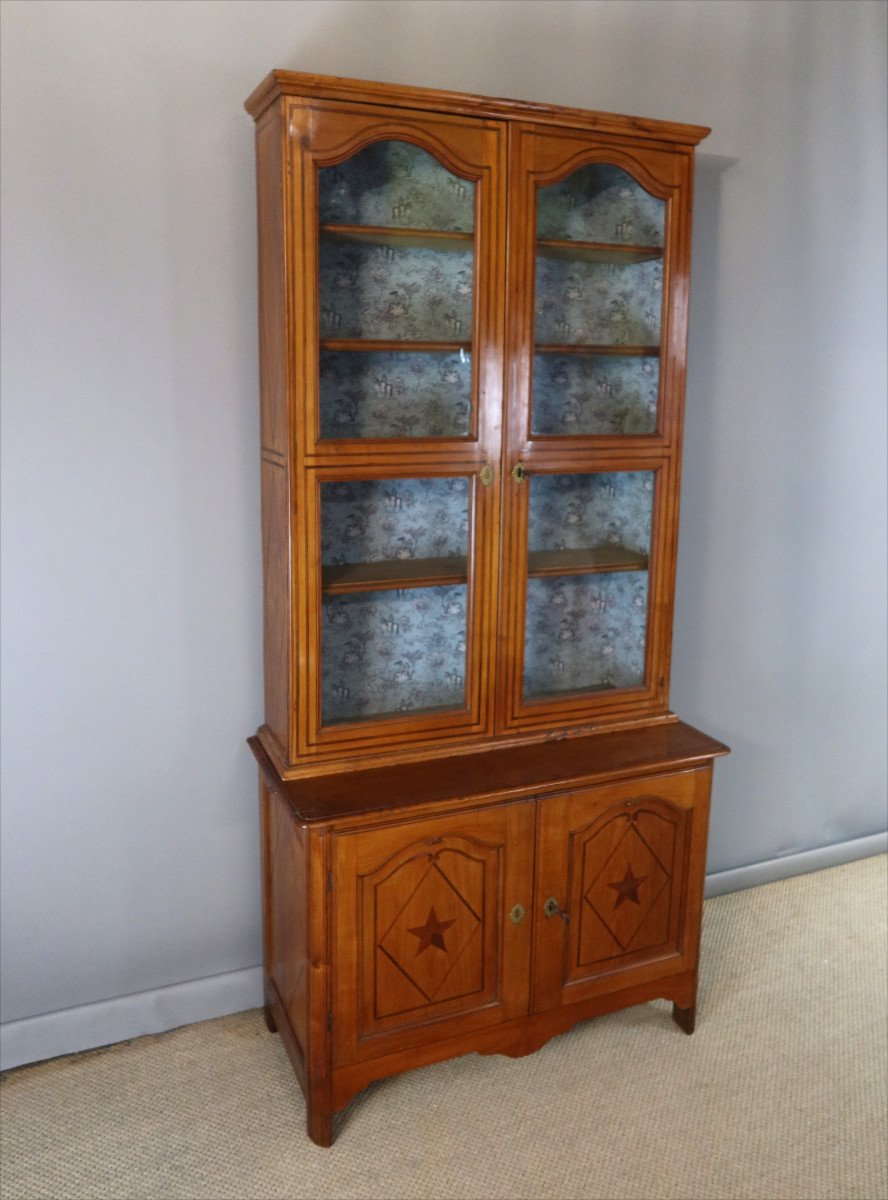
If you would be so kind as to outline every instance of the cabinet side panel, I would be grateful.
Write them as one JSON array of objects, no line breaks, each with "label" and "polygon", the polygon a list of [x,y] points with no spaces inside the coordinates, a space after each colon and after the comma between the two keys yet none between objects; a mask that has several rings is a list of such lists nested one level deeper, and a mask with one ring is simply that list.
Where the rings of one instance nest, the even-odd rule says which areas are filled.
[{"label": "cabinet side panel", "polygon": [[283,207],[283,178],[281,116],[276,108],[268,112],[256,129],[257,177],[260,392],[261,400],[262,503],[265,697],[265,723],[282,748],[289,745],[291,634],[290,607],[290,546],[289,542],[290,466],[288,423],[288,369],[286,288]]},{"label": "cabinet side panel", "polygon": [[307,1048],[307,951],[306,852],[304,831],[295,823],[285,803],[274,792],[268,792],[266,863],[266,972],[276,988],[304,1056]]}]

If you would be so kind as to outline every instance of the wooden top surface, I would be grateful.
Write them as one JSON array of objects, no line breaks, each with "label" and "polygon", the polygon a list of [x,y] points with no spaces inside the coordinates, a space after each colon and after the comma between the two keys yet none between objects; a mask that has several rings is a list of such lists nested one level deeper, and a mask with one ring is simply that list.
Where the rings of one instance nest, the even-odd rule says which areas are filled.
[{"label": "wooden top surface", "polygon": [[711,132],[708,127],[532,102],[490,97],[430,88],[390,84],[315,74],[273,70],[251,94],[245,102],[245,109],[256,119],[280,96],[300,96],[381,104],[423,110],[432,110],[500,120],[509,119],[564,126],[604,133],[629,134],[690,146],[697,144]]},{"label": "wooden top surface", "polygon": [[283,782],[257,737],[247,740],[269,785],[286,799],[299,821],[313,823],[437,802],[476,800],[481,802],[492,797],[517,799],[548,791],[561,791],[641,774],[692,767],[730,752],[725,745],[681,722],[581,737],[564,737],[524,746],[506,746],[489,751],[432,761],[413,762]]}]

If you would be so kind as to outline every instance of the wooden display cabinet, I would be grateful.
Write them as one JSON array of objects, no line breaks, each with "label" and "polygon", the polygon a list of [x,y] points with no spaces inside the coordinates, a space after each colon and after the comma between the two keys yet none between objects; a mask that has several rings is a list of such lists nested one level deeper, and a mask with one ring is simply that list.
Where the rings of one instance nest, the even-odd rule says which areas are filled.
[{"label": "wooden display cabinet", "polygon": [[659,997],[671,998],[679,1025],[693,1031],[711,767],[726,747],[680,722],[668,706],[686,335],[693,152],[706,128],[280,71],[271,74],[246,102],[256,121],[259,251],[265,722],[250,743],[259,762],[263,828],[266,1013],[285,1041],[307,1098],[309,1136],[329,1146],[333,1116],[370,1080],[471,1050],[523,1055],[582,1018]]}]

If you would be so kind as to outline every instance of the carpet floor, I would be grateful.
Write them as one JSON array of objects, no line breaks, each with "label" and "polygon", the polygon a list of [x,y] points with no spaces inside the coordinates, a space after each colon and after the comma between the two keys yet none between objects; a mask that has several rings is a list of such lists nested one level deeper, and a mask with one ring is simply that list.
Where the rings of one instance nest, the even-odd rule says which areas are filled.
[{"label": "carpet floor", "polygon": [[886,855],[707,901],[697,1032],[689,1039],[669,1019],[669,1005],[657,1002],[584,1023],[525,1059],[469,1056],[374,1084],[358,1097],[339,1121],[338,1140],[330,1151],[312,1146],[304,1132],[304,1103],[281,1044],[253,1011],[9,1072],[2,1084],[0,1196],[5,1200],[267,1200],[312,1198],[576,1200],[882,1200],[888,1195],[886,1061]]}]

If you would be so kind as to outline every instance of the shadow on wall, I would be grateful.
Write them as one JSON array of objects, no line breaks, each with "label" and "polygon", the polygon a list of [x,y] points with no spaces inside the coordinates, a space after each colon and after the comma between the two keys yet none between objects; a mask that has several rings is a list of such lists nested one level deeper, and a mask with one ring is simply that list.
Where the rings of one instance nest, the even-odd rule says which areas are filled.
[{"label": "shadow on wall", "polygon": [[[718,407],[712,402],[718,376],[718,360],[721,349],[717,322],[720,296],[725,285],[720,266],[719,240],[722,182],[724,174],[738,162],[736,158],[696,152],[693,222],[693,237],[689,325],[688,372],[685,411],[681,521],[679,552],[676,643],[683,629],[700,631],[707,613],[707,584],[719,554],[710,517],[716,486],[714,447],[717,442]],[[702,707],[701,693],[705,663],[691,644],[683,648],[677,644],[673,648],[673,662],[680,664],[683,700],[692,710]]]}]

